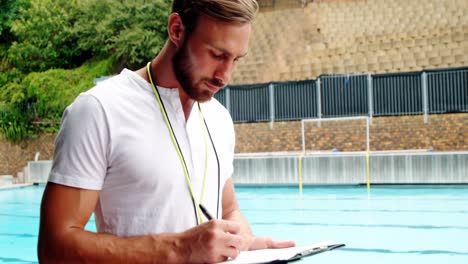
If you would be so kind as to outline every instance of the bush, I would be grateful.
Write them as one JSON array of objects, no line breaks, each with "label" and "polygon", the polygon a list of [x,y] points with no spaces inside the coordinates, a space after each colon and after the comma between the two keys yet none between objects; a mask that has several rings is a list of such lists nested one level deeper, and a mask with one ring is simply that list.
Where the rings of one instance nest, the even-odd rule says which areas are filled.
[{"label": "bush", "polygon": [[58,130],[62,113],[78,94],[92,87],[94,78],[116,72],[123,67],[134,69],[142,66],[156,55],[163,46],[167,37],[166,26],[171,4],[171,0],[124,0],[120,1],[110,0],[43,0],[39,1],[23,0],[6,0],[1,2],[0,23],[0,104],[0,129],[9,140],[15,141],[34,136],[42,132],[54,132]]},{"label": "bush", "polygon": [[0,102],[3,102],[1,109],[2,116],[0,124],[3,133],[8,140],[15,141],[35,136],[41,132],[54,132],[58,130],[60,123],[61,116],[65,108],[82,92],[87,90],[93,86],[95,77],[108,75],[116,60],[112,57],[108,59],[91,63],[86,63],[81,67],[72,70],[54,69],[39,73],[34,72],[29,74],[19,83],[12,82],[8,83],[0,93]]}]

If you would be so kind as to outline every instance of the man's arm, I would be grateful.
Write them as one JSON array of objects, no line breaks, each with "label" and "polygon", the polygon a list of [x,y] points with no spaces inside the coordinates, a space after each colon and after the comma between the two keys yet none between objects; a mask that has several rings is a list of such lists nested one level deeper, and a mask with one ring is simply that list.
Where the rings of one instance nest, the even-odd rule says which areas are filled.
[{"label": "man's arm", "polygon": [[223,190],[222,211],[222,219],[230,221],[234,221],[240,224],[240,235],[244,238],[244,242],[241,247],[241,250],[253,250],[271,248],[285,248],[295,246],[295,243],[292,241],[275,241],[269,237],[257,237],[253,234],[248,222],[241,212],[238,205],[237,199],[236,199],[234,186],[231,177],[226,182]]},{"label": "man's arm", "polygon": [[242,237],[238,235],[240,228],[238,223],[227,221],[209,221],[179,234],[164,234],[125,238],[107,234],[89,232],[84,229],[97,203],[99,195],[98,191],[80,189],[52,183],[48,183],[44,192],[41,208],[40,226],[38,246],[38,255],[40,263],[201,263],[222,261],[229,257],[235,258],[238,253],[236,249],[242,245]]}]

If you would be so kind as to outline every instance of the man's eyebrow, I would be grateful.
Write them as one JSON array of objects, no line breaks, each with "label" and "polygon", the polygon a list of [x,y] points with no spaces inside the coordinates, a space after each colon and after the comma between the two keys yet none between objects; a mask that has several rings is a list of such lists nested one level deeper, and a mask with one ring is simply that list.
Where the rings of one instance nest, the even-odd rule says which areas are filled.
[{"label": "man's eyebrow", "polygon": [[[222,48],[214,47],[213,47],[214,49],[219,51],[223,53],[229,55],[227,56],[232,56],[234,55],[230,52]],[[238,56],[235,58],[241,58],[246,56],[247,54],[247,52],[245,52],[245,53]]]}]

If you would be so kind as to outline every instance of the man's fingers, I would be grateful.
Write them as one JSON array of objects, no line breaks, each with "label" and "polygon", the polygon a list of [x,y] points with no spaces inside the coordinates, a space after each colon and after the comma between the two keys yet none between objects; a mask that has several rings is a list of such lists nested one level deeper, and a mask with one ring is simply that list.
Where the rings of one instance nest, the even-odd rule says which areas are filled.
[{"label": "man's fingers", "polygon": [[240,232],[240,225],[235,222],[223,220],[213,220],[206,223],[206,227],[207,227],[213,231],[215,236],[211,237],[217,245],[219,252],[222,256],[233,258],[237,257],[244,242],[244,238],[240,235],[237,234]]},{"label": "man's fingers", "polygon": [[225,232],[227,232],[233,234],[238,234],[240,231],[240,226],[238,223],[231,221],[221,220],[218,220],[214,221],[214,223]]},{"label": "man's fingers", "polygon": [[244,241],[242,236],[233,234],[226,233],[226,240],[225,245],[228,246],[233,247],[237,249],[240,249],[243,244]]},{"label": "man's fingers", "polygon": [[251,245],[249,249],[252,250],[262,249],[273,248],[286,248],[295,246],[295,242],[293,241],[275,241],[268,237],[256,237]]},{"label": "man's fingers", "polygon": [[240,250],[239,249],[234,247],[230,247],[230,248],[225,250],[226,255],[224,256],[231,258],[238,258],[236,257],[240,254]]},{"label": "man's fingers", "polygon": [[224,220],[211,220],[184,232],[182,242],[190,248],[190,254],[187,262],[194,263],[215,263],[223,261],[229,258],[236,258],[239,254],[241,247],[244,243],[244,239],[240,234],[240,225],[235,222]]},{"label": "man's fingers", "polygon": [[295,246],[295,242],[293,241],[272,241],[272,243],[269,248],[273,248],[277,249],[282,248],[294,247]]}]

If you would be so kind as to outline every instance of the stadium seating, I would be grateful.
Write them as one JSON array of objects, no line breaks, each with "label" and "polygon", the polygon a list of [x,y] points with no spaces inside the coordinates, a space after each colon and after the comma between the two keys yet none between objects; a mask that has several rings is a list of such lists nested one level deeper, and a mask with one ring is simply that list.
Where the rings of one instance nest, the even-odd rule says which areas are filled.
[{"label": "stadium seating", "polygon": [[232,78],[232,84],[245,84],[265,82],[314,79],[323,74],[351,74],[400,72],[467,66],[468,60],[468,0],[391,0],[368,0],[322,0],[310,2],[302,8],[293,8],[289,7],[269,9],[260,12],[254,24],[249,54],[239,65]]}]

